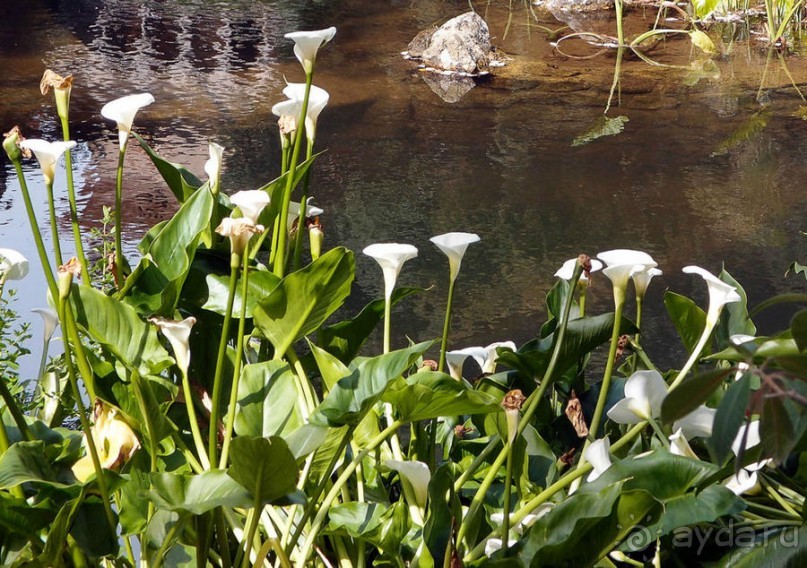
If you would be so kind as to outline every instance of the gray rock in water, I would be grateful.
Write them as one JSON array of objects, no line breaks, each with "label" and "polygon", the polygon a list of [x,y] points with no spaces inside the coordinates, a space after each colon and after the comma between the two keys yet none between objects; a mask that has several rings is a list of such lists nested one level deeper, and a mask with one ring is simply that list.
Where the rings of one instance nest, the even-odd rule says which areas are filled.
[{"label": "gray rock in water", "polygon": [[[472,74],[486,70],[489,60],[491,49],[489,30],[487,24],[480,16],[473,12],[469,12],[451,19],[437,29],[431,36],[428,45],[419,56],[425,65],[437,69]],[[412,42],[418,41],[419,36]]]}]

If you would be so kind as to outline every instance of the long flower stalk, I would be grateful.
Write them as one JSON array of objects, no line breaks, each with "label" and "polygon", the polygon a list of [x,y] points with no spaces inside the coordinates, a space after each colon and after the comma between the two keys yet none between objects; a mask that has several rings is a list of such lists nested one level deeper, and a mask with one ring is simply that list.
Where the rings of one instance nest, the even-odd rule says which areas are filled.
[{"label": "long flower stalk", "polygon": [[122,184],[125,153],[126,145],[120,147],[116,172],[115,201],[115,262],[114,271],[116,286],[120,291],[124,284],[123,271],[122,230]]},{"label": "long flower stalk", "polygon": [[449,285],[446,312],[444,322],[441,342],[440,355],[438,366],[438,371],[441,372],[445,369],[447,347],[450,328],[453,301],[455,285],[456,280],[451,279]]},{"label": "long flower stalk", "polygon": [[[77,206],[74,181],[72,160],[70,148],[64,153],[68,198],[71,223],[75,245],[76,255],[79,261],[81,268],[82,283],[86,285],[91,285],[91,281],[87,266],[87,262],[81,237],[81,232],[78,220]],[[63,140],[67,143],[70,139],[70,133],[67,113],[59,113],[63,134]]]}]

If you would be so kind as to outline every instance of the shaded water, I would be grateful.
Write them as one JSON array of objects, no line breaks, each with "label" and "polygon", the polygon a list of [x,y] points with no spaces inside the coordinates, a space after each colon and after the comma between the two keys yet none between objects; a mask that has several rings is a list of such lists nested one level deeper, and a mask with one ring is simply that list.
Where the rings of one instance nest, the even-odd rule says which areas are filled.
[{"label": "shaded water", "polygon": [[[803,101],[775,56],[763,77],[765,54],[744,42],[732,44],[731,54],[716,61],[721,77],[687,85],[687,71],[652,66],[630,56],[623,62],[619,95],[608,115],[629,117],[623,133],[574,148],[571,143],[603,114],[613,78],[614,54],[574,60],[557,53],[535,23],[556,29],[562,26],[546,13],[535,18],[521,2],[475,2],[490,24],[492,41],[513,59],[454,103],[443,102],[399,53],[419,30],[467,10],[467,1],[217,1],[30,0],[23,5],[0,4],[0,126],[5,130],[18,123],[27,137],[59,137],[51,96],[40,97],[37,86],[44,68],[76,75],[71,112],[82,221],[87,228],[99,225],[102,205],[113,205],[116,134],[98,112],[105,102],[131,92],[150,91],[157,101],[137,116],[136,129],[163,155],[201,174],[209,139],[226,146],[223,186],[229,191],[254,188],[277,175],[277,128],[270,107],[281,99],[284,82],[304,79],[284,32],[337,26],[337,36],[321,54],[315,82],[330,92],[330,103],[319,120],[318,147],[327,150],[316,162],[310,191],[325,212],[326,243],[357,250],[355,309],[383,293],[381,273],[375,262],[357,252],[378,241],[408,242],[420,247],[420,257],[404,266],[400,284],[435,288],[394,312],[395,343],[439,336],[445,299],[446,261],[427,240],[435,234],[457,230],[477,232],[483,240],[469,249],[459,281],[453,339],[455,348],[513,338],[518,344],[534,336],[544,318],[543,299],[557,269],[568,257],[615,248],[637,248],[652,253],[665,275],[652,283],[647,302],[650,354],[671,363],[684,361],[660,301],[666,288],[706,301],[705,286],[680,272],[681,267],[694,263],[718,273],[722,263],[746,288],[752,305],[777,292],[803,288],[802,281],[781,277],[792,259],[805,260],[801,220],[807,208],[803,179],[807,173],[807,122],[794,115]],[[141,151],[131,144],[124,187],[124,221],[131,250],[146,228],[174,211],[174,201]],[[18,248],[35,260],[14,172],[5,159],[0,174],[0,246]],[[690,42],[675,40],[658,46],[651,54],[660,62],[690,65]],[[43,303],[45,282],[35,275],[26,280],[21,312]],[[592,291],[593,310],[610,310],[610,285],[601,277]],[[725,142],[754,116],[768,124],[732,145]],[[804,85],[804,58],[796,54],[786,60],[795,82]],[[647,30],[655,13],[632,14],[629,30]],[[59,212],[66,241],[70,231],[60,173]],[[45,196],[35,165],[30,163],[29,185]],[[567,53],[590,54],[590,47],[568,45]],[[767,325],[784,325],[774,311]],[[760,84],[765,111],[757,101]]]}]

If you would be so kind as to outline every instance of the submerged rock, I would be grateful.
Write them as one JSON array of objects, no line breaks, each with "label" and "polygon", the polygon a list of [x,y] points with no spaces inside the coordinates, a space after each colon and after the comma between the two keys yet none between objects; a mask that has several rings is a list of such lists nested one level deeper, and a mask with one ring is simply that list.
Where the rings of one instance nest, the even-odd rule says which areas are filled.
[{"label": "submerged rock", "polygon": [[577,13],[608,10],[614,8],[614,0],[544,0],[541,4],[549,10],[555,12]]},{"label": "submerged rock", "polygon": [[420,59],[425,66],[439,70],[472,75],[486,72],[491,61],[491,48],[489,30],[486,22],[477,13],[469,12],[451,19],[435,30],[423,30],[410,42],[407,56]]},{"label": "submerged rock", "polygon": [[435,93],[444,101],[448,103],[456,103],[475,86],[475,82],[473,78],[465,76],[448,75],[424,70],[420,75],[423,80],[430,88]]}]

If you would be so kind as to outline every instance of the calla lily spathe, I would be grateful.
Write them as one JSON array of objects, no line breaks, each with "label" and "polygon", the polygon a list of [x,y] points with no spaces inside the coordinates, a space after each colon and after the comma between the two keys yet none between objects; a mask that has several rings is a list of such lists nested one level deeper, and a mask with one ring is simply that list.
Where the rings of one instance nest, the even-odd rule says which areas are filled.
[{"label": "calla lily spathe", "polygon": [[258,219],[262,211],[270,202],[270,198],[267,192],[260,190],[244,190],[236,193],[230,196],[230,202],[238,207],[243,217],[247,219],[254,225],[258,225]]},{"label": "calla lily spathe", "polygon": [[676,428],[674,434],[669,436],[670,446],[670,451],[673,455],[677,455],[694,459],[699,459],[689,444],[685,435],[681,428]]},{"label": "calla lily spathe", "polygon": [[449,368],[449,373],[455,380],[462,380],[462,369],[465,361],[469,356],[473,358],[480,367],[480,369],[484,368],[486,357],[487,359],[487,349],[480,347],[471,347],[462,349],[450,351],[446,352],[446,362]]},{"label": "calla lily spathe", "polygon": [[498,348],[505,348],[515,352],[516,350],[516,346],[514,342],[510,341],[505,341],[503,342],[494,342],[485,347],[485,352],[486,352],[484,360],[481,366],[482,368],[482,372],[486,374],[490,374],[495,372],[496,364],[498,357]]},{"label": "calla lily spathe", "polygon": [[40,315],[43,321],[44,326],[43,329],[43,340],[46,345],[50,341],[56,328],[59,324],[58,313],[50,307],[45,308],[33,308],[31,311]]},{"label": "calla lily spathe", "polygon": [[[329,101],[329,93],[325,90],[317,86],[311,85],[309,93],[309,98],[306,113],[305,122],[306,136],[310,144],[314,143],[316,134],[317,122],[319,116]],[[304,98],[306,85],[303,83],[289,83],[283,90],[283,94],[291,100],[299,103],[298,113],[295,117],[298,120]]]},{"label": "calla lily spathe", "polygon": [[392,459],[384,462],[387,467],[395,470],[409,482],[414,490],[417,504],[421,508],[425,507],[428,495],[428,488],[431,478],[431,474],[427,464],[419,461],[405,460],[396,460]]},{"label": "calla lily spathe", "polygon": [[707,438],[711,436],[715,417],[717,410],[701,405],[693,411],[673,423],[673,431],[681,430],[687,440],[697,437],[702,437]]},{"label": "calla lily spathe", "polygon": [[140,93],[126,96],[116,99],[104,105],[101,111],[102,116],[117,123],[119,135],[119,139],[120,151],[124,150],[131,130],[136,113],[142,108],[156,101],[151,93]]},{"label": "calla lily spathe", "polygon": [[40,165],[41,172],[47,184],[52,185],[54,181],[55,175],[56,164],[59,158],[68,150],[76,146],[76,141],[62,141],[50,142],[40,139],[27,139],[20,142],[20,147],[30,150],[34,153]]},{"label": "calla lily spathe", "polygon": [[711,326],[716,325],[722,309],[726,304],[741,301],[741,297],[737,292],[735,287],[725,283],[708,271],[698,266],[687,266],[682,269],[685,273],[700,275],[706,282],[709,294],[709,304],[706,321],[707,329]]},{"label": "calla lily spathe", "polygon": [[662,271],[654,267],[649,267],[644,270],[633,273],[632,278],[637,296],[640,298],[644,297],[647,289],[653,277],[662,275]]},{"label": "calla lily spathe", "polygon": [[[301,210],[301,204],[297,202],[290,202],[289,207],[288,222],[287,227],[291,228],[296,220],[299,218]],[[314,197],[308,197],[306,200],[306,219],[313,218],[322,215],[325,210],[310,204]]]},{"label": "calla lily spathe", "polygon": [[[563,262],[565,263],[558,269],[554,275],[555,276],[564,280],[568,280],[572,278],[579,259],[576,257]],[[593,272],[601,270],[603,267],[603,263],[595,259],[590,259],[591,265],[591,270],[588,272]],[[580,277],[580,281],[586,281],[588,278],[584,271]]]},{"label": "calla lily spathe", "polygon": [[29,261],[24,255],[14,249],[0,248],[0,284],[8,280],[20,280],[27,276],[29,269]]},{"label": "calla lily spathe", "polygon": [[216,143],[211,142],[209,145],[209,157],[204,166],[204,171],[208,176],[210,183],[211,189],[218,187],[220,180],[221,169],[224,147]]},{"label": "calla lily spathe", "polygon": [[453,283],[456,279],[460,269],[462,260],[468,246],[473,243],[481,241],[477,234],[464,232],[450,232],[433,237],[429,240],[434,244],[448,257],[450,270],[450,281]]},{"label": "calla lily spathe", "polygon": [[627,289],[628,280],[637,273],[656,267],[657,263],[653,260],[651,256],[641,251],[626,249],[615,249],[597,254],[597,258],[603,261],[606,265],[602,272],[612,281],[614,288],[623,291]]},{"label": "calla lily spathe", "polygon": [[583,457],[593,468],[587,477],[587,481],[591,482],[595,480],[607,470],[611,467],[612,463],[610,457],[610,442],[608,438],[601,438],[590,444],[583,452]]},{"label": "calla lily spathe", "polygon": [[[91,427],[90,431],[97,450],[101,468],[119,470],[125,462],[129,460],[140,446],[139,441],[130,426],[118,416],[118,410],[98,400],[95,406],[95,424]],[[89,453],[79,460],[72,466],[73,474],[79,482],[84,482],[95,472],[91,457]],[[86,437],[83,443],[86,447]]]},{"label": "calla lily spathe", "polygon": [[291,39],[295,42],[294,53],[307,75],[312,73],[319,48],[332,39],[336,32],[336,27],[330,27],[325,29],[313,31],[298,31],[285,34],[286,38]]},{"label": "calla lily spathe", "polygon": [[240,256],[244,254],[247,245],[253,234],[262,233],[265,228],[261,225],[257,225],[253,223],[248,219],[244,217],[239,218],[225,217],[216,229],[217,233],[229,238],[231,243],[231,252]]},{"label": "calla lily spathe", "polygon": [[404,263],[408,260],[417,257],[418,249],[412,245],[395,243],[377,243],[368,246],[363,249],[364,254],[375,259],[381,267],[383,272],[385,284],[385,299],[389,301],[396,284],[397,278]]},{"label": "calla lily spathe", "polygon": [[187,375],[190,361],[190,357],[189,338],[192,327],[196,322],[196,318],[190,317],[180,321],[171,320],[155,317],[148,320],[158,326],[163,335],[167,338],[172,347],[177,364],[183,374]]},{"label": "calla lily spathe", "polygon": [[636,371],[626,382],[624,388],[625,398],[616,403],[607,413],[608,417],[614,422],[622,424],[637,424],[646,420],[652,420],[660,416],[662,403],[667,394],[667,384],[658,372],[653,370]]}]

